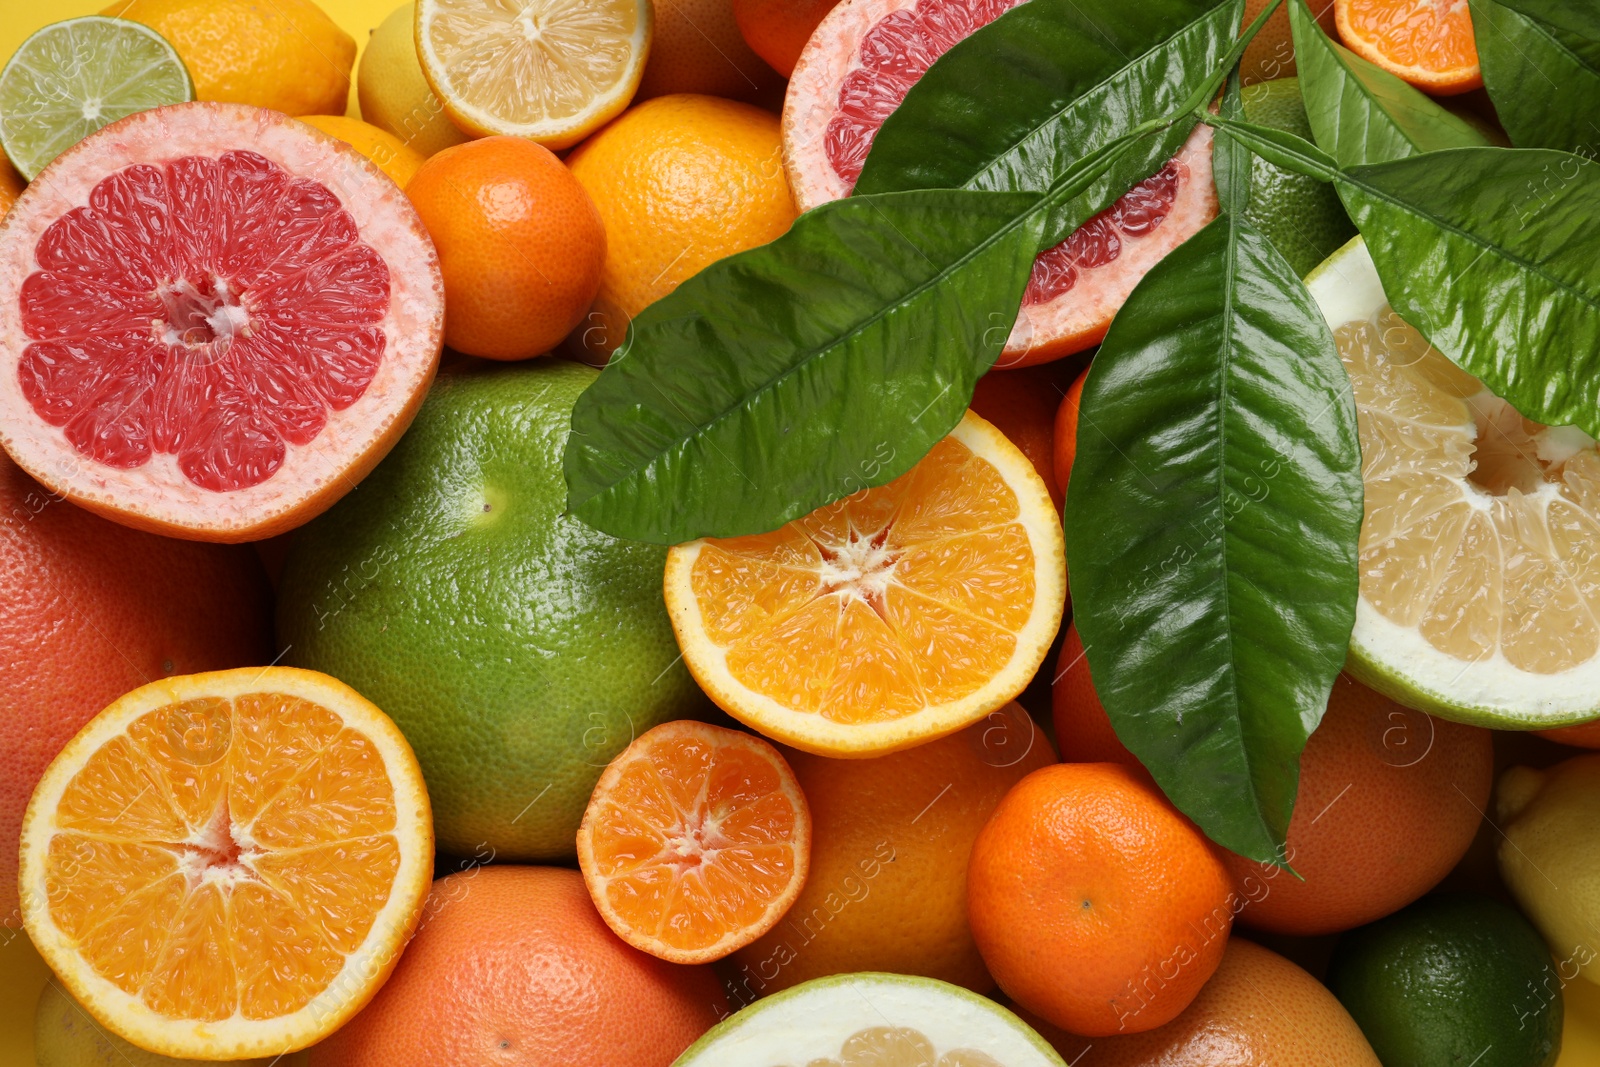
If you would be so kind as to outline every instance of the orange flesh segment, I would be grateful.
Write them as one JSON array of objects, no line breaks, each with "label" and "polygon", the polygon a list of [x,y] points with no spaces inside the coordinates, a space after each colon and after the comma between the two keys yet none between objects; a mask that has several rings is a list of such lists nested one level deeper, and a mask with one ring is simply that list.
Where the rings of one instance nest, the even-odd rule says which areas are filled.
[{"label": "orange flesh segment", "polygon": [[1360,42],[1398,67],[1445,76],[1457,75],[1464,79],[1471,77],[1477,70],[1479,62],[1467,0],[1351,0],[1341,6],[1340,32],[1348,41]]},{"label": "orange flesh segment", "polygon": [[595,792],[585,819],[592,854],[591,889],[597,889],[602,912],[640,937],[681,954],[711,950],[738,933],[751,940],[777,921],[771,904],[797,888],[806,862],[800,848],[809,838],[809,819],[795,779],[770,746],[737,732],[688,723],[672,723],[649,732],[622,755]]},{"label": "orange flesh segment", "polygon": [[956,1049],[937,1056],[933,1044],[922,1032],[910,1027],[881,1026],[863,1029],[846,1038],[842,1044],[839,1056],[812,1060],[805,1067],[1005,1067],[1001,1063],[985,1053],[970,1049]]},{"label": "orange flesh segment", "polygon": [[1386,307],[1374,322],[1350,322],[1335,330],[1336,343],[1351,377],[1357,404],[1366,498],[1360,548],[1361,594],[1384,618],[1417,631],[1433,648],[1467,662],[1501,655],[1518,669],[1545,674],[1571,669],[1600,653],[1600,455],[1592,440],[1551,438],[1546,427],[1523,418],[1427,344],[1421,336]]},{"label": "orange flesh segment", "polygon": [[1018,634],[1033,614],[1036,562],[1017,496],[994,466],[948,436],[910,471],[882,487],[863,491],[766,535],[703,542],[689,582],[710,640],[725,650],[727,667],[738,683],[787,707],[845,724],[891,721],[975,693],[1012,659]]},{"label": "orange flesh segment", "polygon": [[393,786],[374,743],[324,707],[277,694],[259,693],[236,698],[194,700],[149,711],[93,754],[68,784],[58,805],[45,868],[50,917],[99,975],[166,1017],[210,1020],[275,1018],[300,1009],[334,980],[349,953],[360,947],[387,898],[400,864]]}]

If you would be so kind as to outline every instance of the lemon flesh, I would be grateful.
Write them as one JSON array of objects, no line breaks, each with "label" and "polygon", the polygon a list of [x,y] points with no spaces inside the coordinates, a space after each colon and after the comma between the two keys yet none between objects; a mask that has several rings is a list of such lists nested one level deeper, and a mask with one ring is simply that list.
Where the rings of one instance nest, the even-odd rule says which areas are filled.
[{"label": "lemon flesh", "polygon": [[647,0],[422,0],[417,4],[416,41],[424,75],[456,125],[473,134],[523,136],[553,149],[570,146],[619,113],[630,101],[642,75],[653,27],[653,9]]}]

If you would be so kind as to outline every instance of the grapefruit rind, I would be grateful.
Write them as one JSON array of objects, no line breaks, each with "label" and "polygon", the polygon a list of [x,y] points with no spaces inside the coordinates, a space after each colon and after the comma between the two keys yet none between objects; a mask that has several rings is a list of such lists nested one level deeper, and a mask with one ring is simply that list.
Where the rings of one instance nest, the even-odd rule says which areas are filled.
[{"label": "grapefruit rind", "polygon": [[987,998],[950,983],[918,976],[872,972],[862,972],[814,979],[754,1002],[712,1028],[674,1061],[672,1067],[767,1067],[779,1063],[837,1062],[843,1042],[861,1030],[890,1027],[914,1029],[932,1043],[936,1057],[960,1050],[978,1051],[1006,1067],[1065,1067],[1063,1060],[1047,1042],[1017,1016]]},{"label": "grapefruit rind", "polygon": [[[419,922],[432,881],[434,853],[430,802],[421,772],[408,742],[389,718],[357,692],[330,676],[296,667],[247,668],[164,678],[129,692],[96,716],[62,749],[43,774],[26,810],[22,828],[19,884],[24,925],[35,947],[77,1002],[102,1025],[143,1049],[181,1058],[228,1059],[281,1055],[310,1045],[340,1027],[372,998],[390,973]],[[162,1016],[91,969],[50,916],[45,869],[55,811],[74,776],[97,751],[120,735],[140,716],[164,706],[207,697],[234,698],[261,691],[297,697],[338,713],[347,727],[361,732],[380,752],[394,792],[396,838],[401,858],[389,897],[373,921],[368,936],[321,993],[291,1016],[251,1021],[237,1016],[220,1022],[174,1019]]]},{"label": "grapefruit rind", "polygon": [[[1434,648],[1417,629],[1405,627],[1383,616],[1364,593],[1358,599],[1346,668],[1355,679],[1407,706],[1454,721],[1496,729],[1542,729],[1590,721],[1600,715],[1600,656],[1568,670],[1548,675],[1524,670],[1509,662],[1497,647],[1494,656],[1468,662]],[[1365,240],[1358,235],[1313,270],[1304,281],[1332,329],[1352,321],[1372,321],[1388,302]]]},{"label": "grapefruit rind", "polygon": [[[153,109],[115,121],[58,156],[0,220],[0,416],[0,445],[33,477],[81,506],[129,526],[179,538],[229,542],[264,539],[303,524],[348,492],[384,456],[412,420],[435,373],[443,344],[443,283],[437,253],[416,212],[402,192],[376,165],[345,143],[278,112],[238,104],[202,102]],[[280,470],[258,486],[214,493],[196,486],[181,471],[175,454],[157,453],[141,466],[117,471],[83,455],[33,410],[20,385],[17,366],[29,342],[16,294],[36,266],[34,251],[45,230],[66,212],[85,204],[98,181],[125,167],[195,155],[213,156],[243,147],[281,165],[294,176],[314,178],[336,194],[357,225],[361,240],[378,251],[389,271],[391,301],[380,324],[388,344],[375,376],[360,399],[344,410],[329,410],[325,427],[308,446],[291,446]]]},{"label": "grapefruit rind", "polygon": [[[582,109],[572,114],[529,122],[515,122],[467,99],[467,93],[455,83],[446,60],[441,57],[429,25],[440,16],[443,0],[420,0],[415,6],[414,34],[421,68],[427,83],[455,125],[476,137],[503,135],[527,138],[555,151],[573,146],[622,112],[632,102],[648,60],[654,29],[654,6],[638,1],[632,33],[625,39],[630,55],[621,77],[606,92],[596,96]],[[511,38],[527,35],[529,47],[546,53],[560,50],[538,41],[539,30],[522,29]],[[514,5],[518,22],[525,18],[536,27],[531,3]],[[578,18],[592,22],[598,16],[581,5],[567,5]],[[483,17],[504,21],[507,12],[496,5],[488,5]],[[498,48],[503,60],[512,50],[502,39]],[[611,6],[620,6],[635,0],[611,0]]]},{"label": "grapefruit rind", "polygon": [[977,690],[958,700],[928,706],[898,718],[881,722],[840,724],[813,713],[797,711],[735,679],[727,665],[727,651],[710,639],[691,582],[692,571],[707,538],[675,546],[668,553],[664,582],[665,602],[689,671],[710,698],[735,718],[770,738],[815,755],[847,758],[879,756],[921,744],[958,731],[1007,704],[1025,689],[1045,659],[1061,623],[1066,595],[1064,534],[1048,489],[1030,460],[995,427],[969,410],[949,435],[993,466],[1019,499],[1018,523],[1025,528],[1034,555],[1034,601],[1027,622],[1015,633],[1016,645],[1010,660]]}]

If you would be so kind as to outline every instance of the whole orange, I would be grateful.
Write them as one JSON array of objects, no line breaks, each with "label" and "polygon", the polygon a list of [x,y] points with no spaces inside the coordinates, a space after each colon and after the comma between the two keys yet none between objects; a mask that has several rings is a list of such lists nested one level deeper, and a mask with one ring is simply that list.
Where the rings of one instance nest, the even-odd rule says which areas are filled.
[{"label": "whole orange", "polygon": [[622,343],[632,317],[716,260],[775,239],[786,231],[797,215],[782,166],[779,124],[775,115],[750,105],[700,95],[673,95],[638,104],[581,145],[567,160],[572,172],[592,198],[604,222],[608,243],[598,300],[578,341],[591,356],[606,356]]},{"label": "whole orange", "polygon": [[1211,1067],[1239,1064],[1268,1064],[1286,1067],[1379,1067],[1379,1061],[1360,1029],[1334,995],[1309,973],[1280,955],[1236,936],[1230,939],[1216,972],[1182,1013],[1165,1025],[1142,1033],[1088,1040],[1047,1028],[1041,1032],[1074,1067]]},{"label": "whole orange", "polygon": [[697,93],[744,100],[775,95],[783,80],[745,41],[733,12],[733,0],[656,0],[655,23],[648,60],[634,99],[641,101],[660,96],[681,93]]},{"label": "whole orange", "polygon": [[559,1067],[600,1064],[610,1067],[664,1067],[728,1011],[720,981],[708,967],[669,964],[626,945],[602,922],[577,871],[549,867],[485,866],[454,873],[435,881],[418,930],[386,984],[350,1023],[310,1051],[310,1067],[438,1067],[442,1065],[519,1064]]},{"label": "whole orange", "polygon": [[1083,644],[1074,623],[1066,631],[1052,684],[1053,718],[1058,748],[1065,763],[1115,763],[1143,769],[1138,760],[1120,741],[1093,686]]},{"label": "whole orange", "polygon": [[745,42],[770,66],[785,77],[790,75],[806,42],[822,19],[840,0],[732,0],[733,13]]},{"label": "whole orange", "polygon": [[1149,1030],[1168,1022],[1186,1007],[1218,966],[1232,926],[1233,902],[1227,872],[1212,845],[1139,772],[1118,764],[1056,764],[1030,773],[1004,797],[974,843],[968,870],[969,918],[973,934],[992,975],[1010,998],[1053,1025],[1090,1038]]},{"label": "whole orange", "polygon": [[1053,461],[1054,471],[1063,494],[1067,491],[1072,467],[1075,457],[1081,398],[1088,371],[1087,366],[1073,381],[1062,398],[1056,412],[1053,433]]},{"label": "whole orange", "polygon": [[1015,369],[994,368],[977,381],[970,408],[993,424],[1027,456],[1044,480],[1059,511],[1062,505],[1063,492],[1056,478],[1054,455],[1054,425],[1061,391],[1059,361]]},{"label": "whole orange", "polygon": [[1600,719],[1592,722],[1566,727],[1535,731],[1536,735],[1561,744],[1588,749],[1600,749]]},{"label": "whole orange", "polygon": [[581,322],[600,287],[607,233],[593,202],[565,165],[547,149],[521,138],[494,136],[447,148],[426,160],[404,188],[438,249],[446,292],[445,344],[459,351],[490,359],[519,360],[546,353]]},{"label": "whole orange", "polygon": [[[1280,4],[1245,50],[1240,65],[1242,83],[1246,85],[1297,75],[1288,4]],[[1334,0],[1308,0],[1308,6],[1316,16],[1323,32],[1336,39]],[[1272,0],[1246,0],[1242,26],[1248,26]]]},{"label": "whole orange", "polygon": [[24,811],[44,768],[89,719],[130,690],[161,677],[267,663],[272,660],[270,591],[256,555],[248,545],[227,546],[169,539],[123,527],[74,506],[32,481],[8,458],[0,454],[0,925],[18,925],[18,840]]},{"label": "whole orange", "polygon": [[1324,934],[1350,929],[1392,913],[1430,890],[1456,865],[1471,844],[1489,800],[1494,770],[1490,730],[1446,721],[1406,708],[1341,674],[1334,686],[1326,713],[1302,754],[1296,803],[1288,831],[1285,860],[1304,880],[1229,853],[1224,856],[1239,895],[1246,901],[1239,922],[1262,930],[1303,935]]},{"label": "whole orange", "polygon": [[1055,760],[1048,742],[1020,707],[1012,704],[963,731],[911,749],[872,759],[833,759],[784,750],[810,806],[813,824],[809,877],[799,897],[775,928],[736,954],[737,971],[732,977],[735,1000],[747,1001],[815,977],[857,971],[886,971],[936,977],[985,993],[994,987],[967,925],[965,866],[974,839],[1005,791],[1031,771]]},{"label": "whole orange", "polygon": [[0,155],[0,219],[4,218],[10,207],[21,194],[25,186],[21,177],[4,157]]}]

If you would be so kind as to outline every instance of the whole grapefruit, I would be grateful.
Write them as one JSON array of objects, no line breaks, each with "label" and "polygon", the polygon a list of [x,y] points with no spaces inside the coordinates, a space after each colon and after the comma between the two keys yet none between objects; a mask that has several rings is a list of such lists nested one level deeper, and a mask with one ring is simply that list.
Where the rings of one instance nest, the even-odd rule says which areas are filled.
[{"label": "whole grapefruit", "polygon": [[1006,791],[1029,772],[1055,761],[1049,742],[1014,702],[961,732],[901,752],[870,759],[833,759],[785,749],[785,754],[807,798],[813,816],[810,873],[799,897],[774,929],[736,954],[735,999],[750,1000],[819,976],[862,971],[884,971],[932,977],[986,993],[995,987],[969,930],[966,909],[966,865],[974,839]]},{"label": "whole grapefruit", "polygon": [[669,964],[628,946],[602,922],[576,870],[489,865],[452,874],[436,881],[418,930],[383,989],[350,1023],[311,1050],[310,1067],[440,1067],[447,1064],[552,1065],[604,1064],[608,1067],[665,1067],[728,1010],[721,984],[709,967]]},{"label": "whole grapefruit", "polygon": [[333,674],[385,709],[407,735],[423,768],[433,806],[438,847],[444,853],[524,861],[571,860],[583,812],[602,770],[636,736],[665,720],[688,717],[708,706],[682,663],[661,595],[666,548],[611,538],[567,515],[562,463],[573,403],[598,372],[563,360],[527,364],[474,364],[441,377],[400,446],[343,503],[298,533],[280,580],[278,623],[287,662]]},{"label": "whole grapefruit", "polygon": [[1300,935],[1326,934],[1353,928],[1394,912],[1427,892],[1455,866],[1470,845],[1488,805],[1493,778],[1491,731],[1435,718],[1407,708],[1343,675],[1335,683],[1326,713],[1301,756],[1298,790],[1284,857],[1303,880],[1230,853],[1224,856],[1237,890],[1246,901],[1238,921],[1261,930]]},{"label": "whole grapefruit", "polygon": [[44,768],[88,720],[125,692],[160,677],[265,663],[272,659],[270,591],[256,554],[247,546],[224,546],[172,540],[129,529],[84,511],[38,485],[8,459],[0,455],[0,924],[18,925],[18,836],[25,807]]}]

